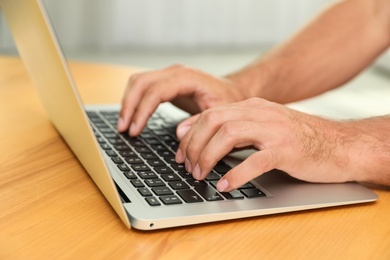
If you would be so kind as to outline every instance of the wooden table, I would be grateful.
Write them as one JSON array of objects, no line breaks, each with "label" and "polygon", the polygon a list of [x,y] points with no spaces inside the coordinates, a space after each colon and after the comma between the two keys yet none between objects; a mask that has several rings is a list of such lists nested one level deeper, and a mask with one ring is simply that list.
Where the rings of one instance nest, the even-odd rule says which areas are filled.
[{"label": "wooden table", "polygon": [[[0,56],[0,259],[197,259],[390,259],[390,189],[383,187],[371,187],[379,196],[379,200],[374,203],[276,215],[148,232],[129,230],[125,227],[74,156],[50,123],[21,62],[18,58]],[[109,65],[71,63],[71,68],[85,103],[119,103],[127,80],[134,69]]]}]

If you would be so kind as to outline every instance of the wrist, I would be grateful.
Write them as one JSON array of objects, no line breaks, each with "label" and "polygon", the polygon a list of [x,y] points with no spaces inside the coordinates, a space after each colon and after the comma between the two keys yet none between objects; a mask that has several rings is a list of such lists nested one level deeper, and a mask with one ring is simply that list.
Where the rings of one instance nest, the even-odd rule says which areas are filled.
[{"label": "wrist", "polygon": [[264,64],[256,63],[257,64],[252,64],[238,71],[229,74],[224,77],[229,80],[230,80],[235,87],[239,90],[244,99],[248,99],[254,97],[258,97],[266,99],[272,101],[274,101],[276,97],[272,93],[268,87],[270,86],[269,82],[271,82],[271,72],[268,65]]}]

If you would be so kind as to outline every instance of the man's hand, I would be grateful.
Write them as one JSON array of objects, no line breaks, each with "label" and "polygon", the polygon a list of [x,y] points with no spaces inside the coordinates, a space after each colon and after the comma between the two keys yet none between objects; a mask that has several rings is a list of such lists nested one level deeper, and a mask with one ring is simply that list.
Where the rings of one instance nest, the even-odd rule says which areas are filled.
[{"label": "man's hand", "polygon": [[234,84],[234,82],[226,78],[220,78],[186,67],[179,65],[175,65],[162,70],[141,73],[131,76],[124,95],[118,123],[118,131],[123,132],[129,129],[130,135],[135,136],[141,132],[150,116],[155,110],[159,104],[170,100],[173,104],[186,111],[193,114],[198,113],[215,106],[239,101],[244,99],[244,95]]},{"label": "man's hand", "polygon": [[359,132],[354,134],[351,129],[345,126],[349,122],[336,122],[298,112],[285,106],[258,98],[253,98],[246,101],[215,107],[187,120],[183,124],[191,126],[182,139],[176,157],[177,162],[185,164],[188,171],[192,172],[194,178],[201,180],[205,179],[216,163],[235,148],[252,147],[258,150],[239,165],[230,170],[219,182],[217,188],[221,191],[228,191],[237,188],[256,177],[275,168],[282,170],[299,179],[312,182],[343,182],[352,180],[351,172],[348,168],[350,163],[348,150],[354,148],[359,150]]}]

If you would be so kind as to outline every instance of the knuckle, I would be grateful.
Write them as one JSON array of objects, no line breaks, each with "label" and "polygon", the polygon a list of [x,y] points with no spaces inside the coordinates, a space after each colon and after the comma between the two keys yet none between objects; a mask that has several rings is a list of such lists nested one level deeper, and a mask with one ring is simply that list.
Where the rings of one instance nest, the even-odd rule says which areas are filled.
[{"label": "knuckle", "polygon": [[173,72],[173,74],[178,76],[185,77],[189,77],[199,72],[195,69],[185,65],[181,64],[174,64],[167,68],[169,70]]},{"label": "knuckle", "polygon": [[158,88],[155,84],[150,84],[144,91],[144,96],[147,97],[148,97],[149,101],[154,102],[159,102],[161,98],[161,93],[159,93],[159,89]]},{"label": "knuckle", "polygon": [[236,124],[229,122],[227,123],[225,123],[220,129],[220,133],[224,139],[230,140],[236,136],[238,131],[237,130]]},{"label": "knuckle", "polygon": [[213,109],[210,109],[203,112],[200,117],[200,120],[203,124],[208,125],[213,125],[219,122],[220,120],[220,116],[218,112]]},{"label": "knuckle", "polygon": [[147,86],[148,73],[146,72],[142,73],[138,73],[131,75],[128,81],[127,87],[128,89],[137,90],[141,90],[145,87]]}]

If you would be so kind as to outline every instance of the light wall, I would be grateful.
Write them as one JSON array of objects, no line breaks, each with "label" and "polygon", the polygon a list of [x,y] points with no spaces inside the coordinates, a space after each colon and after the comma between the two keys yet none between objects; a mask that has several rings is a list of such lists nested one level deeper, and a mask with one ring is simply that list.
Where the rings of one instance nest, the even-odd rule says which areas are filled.
[{"label": "light wall", "polygon": [[[179,49],[214,48],[237,49],[265,45],[271,45],[284,39],[317,13],[323,7],[331,0],[175,0],[163,1],[141,0],[70,0],[62,1],[44,0],[46,6],[63,47],[67,50],[73,50],[92,49],[110,51],[132,48]],[[13,44],[3,20],[1,18],[0,31],[0,47],[2,51],[12,50]]]}]

